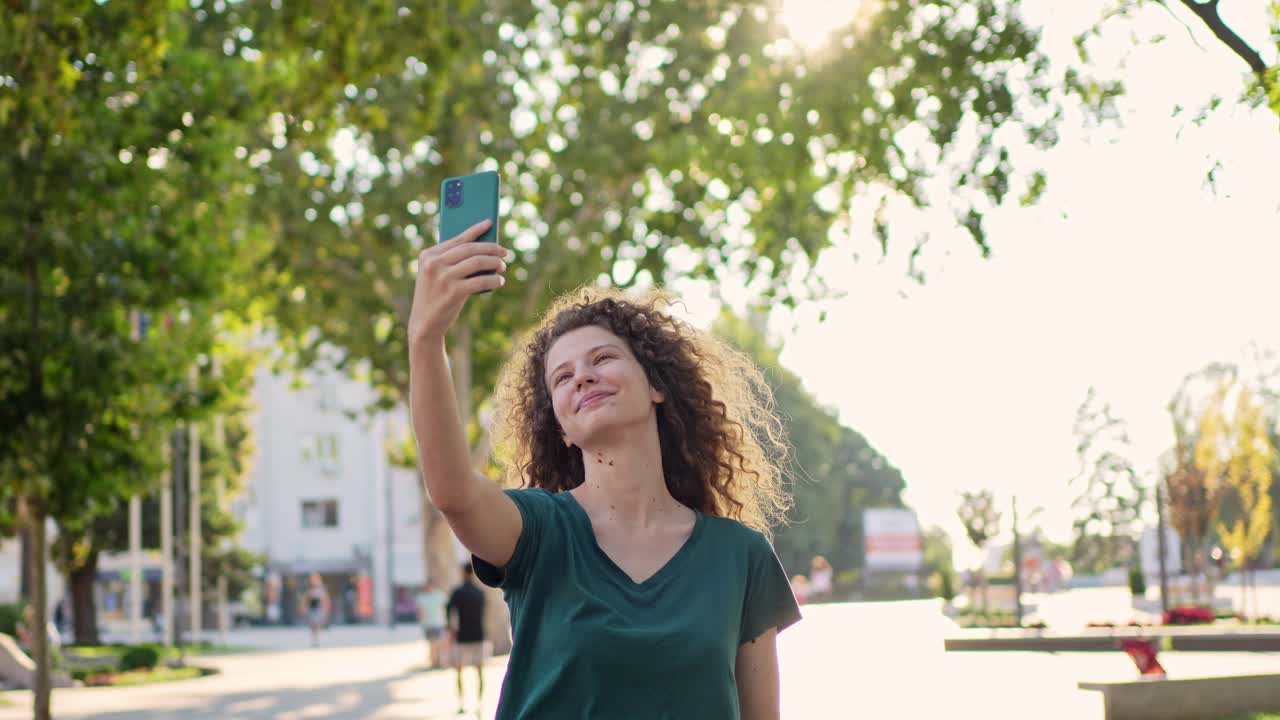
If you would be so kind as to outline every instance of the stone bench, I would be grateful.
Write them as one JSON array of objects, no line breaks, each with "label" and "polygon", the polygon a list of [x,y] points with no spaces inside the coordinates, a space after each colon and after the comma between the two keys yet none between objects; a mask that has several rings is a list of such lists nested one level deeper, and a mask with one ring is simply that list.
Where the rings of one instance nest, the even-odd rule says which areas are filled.
[{"label": "stone bench", "polygon": [[1163,720],[1197,720],[1226,717],[1237,714],[1263,712],[1280,712],[1280,673],[1185,679],[1154,678],[1123,682],[1079,682],[1078,687],[1083,690],[1098,691],[1103,695],[1106,720],[1122,720],[1156,718]]},{"label": "stone bench", "polygon": [[[0,632],[0,687],[7,686],[30,690],[34,685],[35,663],[20,647],[12,636]],[[72,685],[71,679],[65,672],[51,672],[51,687],[68,687]]]}]

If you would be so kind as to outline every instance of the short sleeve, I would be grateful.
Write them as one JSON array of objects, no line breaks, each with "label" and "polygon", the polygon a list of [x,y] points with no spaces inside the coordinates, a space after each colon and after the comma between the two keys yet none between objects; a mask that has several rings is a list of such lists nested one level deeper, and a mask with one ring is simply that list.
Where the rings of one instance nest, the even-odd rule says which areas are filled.
[{"label": "short sleeve", "polygon": [[762,533],[751,531],[748,558],[748,572],[740,631],[739,644],[753,640],[771,628],[783,630],[801,619],[799,608],[785,571],[772,546]]},{"label": "short sleeve", "polygon": [[550,514],[554,511],[552,495],[543,489],[508,489],[503,492],[514,501],[522,517],[522,528],[513,555],[505,567],[500,568],[473,555],[472,560],[477,578],[486,585],[505,590],[514,590],[522,587],[535,561],[545,530],[550,523]]}]

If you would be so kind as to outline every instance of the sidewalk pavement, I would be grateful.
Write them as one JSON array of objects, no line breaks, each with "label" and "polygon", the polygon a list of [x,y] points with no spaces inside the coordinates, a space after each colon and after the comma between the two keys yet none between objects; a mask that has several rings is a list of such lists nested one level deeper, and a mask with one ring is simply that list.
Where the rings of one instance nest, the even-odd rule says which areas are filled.
[{"label": "sidewalk pavement", "polygon": [[[425,643],[418,641],[384,641],[373,644],[357,644],[373,636],[334,632],[323,638],[321,648],[273,650],[193,658],[191,663],[218,669],[218,674],[199,679],[126,688],[79,688],[53,693],[53,715],[60,720],[206,720],[244,718],[287,720],[322,718],[397,720],[425,720],[459,717],[454,673],[450,670],[425,671]],[[505,667],[505,658],[494,658],[485,668],[485,695],[482,704],[476,704],[474,672],[465,672],[466,716],[493,717]],[[11,705],[0,707],[0,720],[24,720],[30,717],[30,691],[15,691],[1,694]],[[282,633],[270,636],[276,642],[295,643],[295,637]]]},{"label": "sidewalk pavement", "polygon": [[[229,629],[225,641],[217,629],[204,631],[201,636],[204,641],[233,648],[255,650],[297,650],[311,647],[310,630],[304,626],[248,626]],[[399,623],[394,626],[365,624],[357,625],[332,625],[320,633],[320,646],[326,648],[353,647],[391,643],[405,643],[423,640],[423,632],[417,624]],[[101,634],[103,642],[130,643],[127,627],[113,626],[106,627]],[[142,636],[142,642],[159,642],[162,638],[148,627]]]}]

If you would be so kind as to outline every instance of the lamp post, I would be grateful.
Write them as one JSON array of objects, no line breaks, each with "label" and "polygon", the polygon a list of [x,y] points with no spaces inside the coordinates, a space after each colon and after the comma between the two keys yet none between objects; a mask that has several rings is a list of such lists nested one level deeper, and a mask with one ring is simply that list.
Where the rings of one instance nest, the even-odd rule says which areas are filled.
[{"label": "lamp post", "polygon": [[1166,531],[1163,491],[1163,481],[1157,477],[1156,484],[1157,531],[1158,533],[1157,542],[1159,577],[1160,603],[1162,615],[1168,612],[1168,587],[1167,564]]},{"label": "lamp post", "polygon": [[1021,628],[1023,622],[1023,607],[1021,595],[1022,591],[1022,555],[1018,521],[1017,498],[1015,494],[1012,499],[1013,558],[1014,570],[1015,610],[1016,625]]}]

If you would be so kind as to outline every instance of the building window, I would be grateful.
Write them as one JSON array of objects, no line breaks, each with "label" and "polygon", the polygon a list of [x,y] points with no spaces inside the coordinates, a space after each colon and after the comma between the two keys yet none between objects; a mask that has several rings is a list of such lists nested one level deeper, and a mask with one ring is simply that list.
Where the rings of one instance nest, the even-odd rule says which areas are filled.
[{"label": "building window", "polygon": [[301,438],[300,445],[301,455],[303,463],[308,465],[315,464],[326,474],[334,474],[338,471],[339,448],[337,435],[332,433],[307,434]]},{"label": "building window", "polygon": [[302,500],[302,528],[334,528],[338,526],[338,504],[336,499],[327,499],[323,500]]}]

